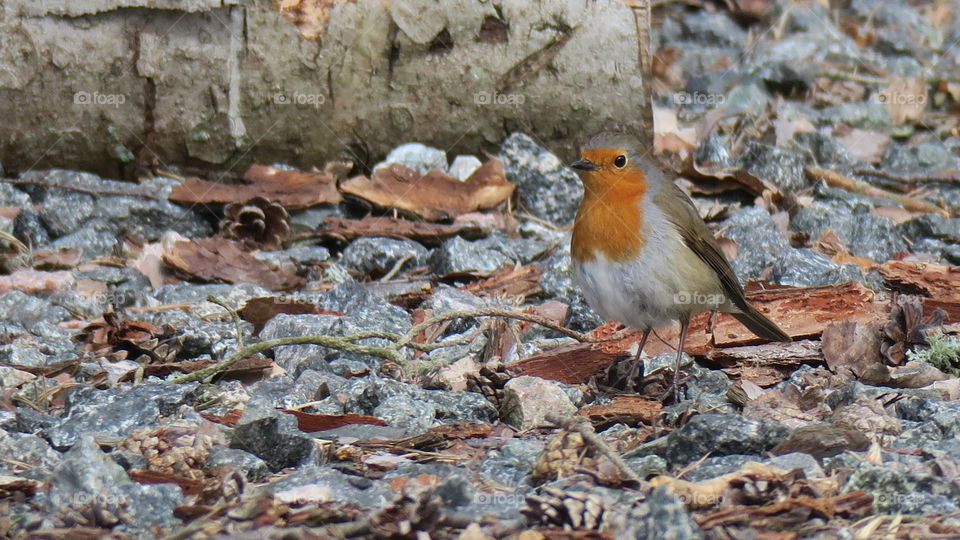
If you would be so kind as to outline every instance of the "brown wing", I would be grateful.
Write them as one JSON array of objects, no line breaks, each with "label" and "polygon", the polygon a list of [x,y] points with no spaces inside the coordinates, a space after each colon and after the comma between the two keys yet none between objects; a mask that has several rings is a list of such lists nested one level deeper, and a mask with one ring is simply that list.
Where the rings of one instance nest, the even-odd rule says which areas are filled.
[{"label": "brown wing", "polygon": [[703,221],[692,202],[683,191],[671,182],[665,182],[655,197],[655,202],[665,213],[668,219],[677,227],[686,245],[716,273],[726,296],[736,307],[745,312],[751,311],[742,288],[734,272],[723,254],[712,233]]}]

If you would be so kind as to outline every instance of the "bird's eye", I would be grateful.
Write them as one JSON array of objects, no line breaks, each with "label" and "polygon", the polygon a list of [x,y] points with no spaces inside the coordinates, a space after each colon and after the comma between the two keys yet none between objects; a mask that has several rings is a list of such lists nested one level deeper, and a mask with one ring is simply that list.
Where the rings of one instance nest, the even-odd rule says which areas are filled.
[{"label": "bird's eye", "polygon": [[627,157],[624,155],[619,155],[613,160],[614,165],[618,168],[624,168],[627,162]]}]

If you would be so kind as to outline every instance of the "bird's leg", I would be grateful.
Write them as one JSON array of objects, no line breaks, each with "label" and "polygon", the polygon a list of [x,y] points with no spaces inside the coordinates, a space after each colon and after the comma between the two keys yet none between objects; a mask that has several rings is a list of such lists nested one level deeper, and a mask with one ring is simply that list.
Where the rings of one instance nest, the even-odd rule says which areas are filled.
[{"label": "bird's leg", "polygon": [[[639,378],[642,374],[642,365],[643,367],[641,356],[643,350],[646,342],[653,328],[649,326],[644,329],[634,361],[626,378],[626,383],[631,384]],[[634,388],[634,390],[639,390],[639,388]]]},{"label": "bird's leg", "polygon": [[684,350],[684,344],[689,324],[689,316],[682,316],[680,320],[681,327],[677,352],[674,368],[672,385],[670,393],[673,397],[675,402],[678,400],[679,387],[678,383],[681,363]]}]

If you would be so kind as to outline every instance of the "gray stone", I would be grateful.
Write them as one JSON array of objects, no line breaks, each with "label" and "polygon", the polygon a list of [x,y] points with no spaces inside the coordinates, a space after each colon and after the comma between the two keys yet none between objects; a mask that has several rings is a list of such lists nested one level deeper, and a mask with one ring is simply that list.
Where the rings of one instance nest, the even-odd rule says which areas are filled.
[{"label": "gray stone", "polygon": [[790,434],[789,429],[775,422],[748,418],[737,415],[707,413],[695,416],[686,424],[670,433],[668,437],[669,445],[666,456],[671,465],[684,464],[700,458],[708,453],[717,456],[732,454],[759,454],[772,448]]},{"label": "gray stone", "polygon": [[619,537],[628,538],[652,538],[668,540],[688,540],[701,539],[705,537],[704,533],[692,516],[687,508],[687,503],[664,485],[651,491],[642,502],[629,509],[626,515],[626,522]]},{"label": "gray stone", "polygon": [[685,478],[690,481],[695,482],[699,482],[711,479],[740,470],[749,461],[761,461],[757,456],[738,454],[730,454],[732,455],[711,456],[706,459],[695,469],[691,471]]},{"label": "gray stone", "polygon": [[900,252],[906,250],[907,246],[899,234],[893,222],[887,218],[870,214],[868,206],[860,204],[853,206],[843,201],[832,200],[828,201],[816,201],[798,211],[791,222],[792,229],[807,233],[811,240],[817,240],[828,228],[833,230],[852,254],[881,262],[887,261]]},{"label": "gray stone", "polygon": [[930,238],[941,239],[947,242],[954,243],[960,243],[960,218],[948,218],[938,214],[928,213],[898,225],[897,229],[904,235],[915,242]]},{"label": "gray stone", "polygon": [[[28,433],[11,433],[0,429],[0,455],[15,457],[16,461],[27,465],[35,469],[52,470],[62,459],[61,454],[57,452],[43,439],[36,435]],[[15,466],[11,463],[0,460],[0,473],[8,475],[18,474],[19,466]]]},{"label": "gray stone", "polygon": [[797,468],[802,469],[807,478],[823,478],[824,474],[823,470],[817,460],[812,455],[802,452],[791,452],[791,453],[780,455],[766,460],[766,464],[789,471]]},{"label": "gray stone", "polygon": [[429,427],[439,423],[479,422],[488,423],[495,421],[498,413],[489,402],[477,393],[434,390],[425,390],[415,385],[393,380],[368,377],[363,379],[350,379],[337,393],[346,396],[345,411],[376,416],[389,420],[391,427],[400,428],[412,433],[420,433]]},{"label": "gray stone", "polygon": [[44,299],[29,295],[17,290],[12,290],[0,295],[0,318],[14,322],[33,334],[60,337],[70,335],[66,332],[62,331],[50,326],[72,318],[70,314],[66,309],[52,304]]},{"label": "gray stone", "polygon": [[28,194],[12,185],[7,183],[0,183],[0,206],[13,206],[22,207],[30,205],[30,198]]},{"label": "gray stone", "polygon": [[117,529],[139,536],[154,536],[159,532],[168,532],[174,527],[180,524],[180,520],[173,516],[173,508],[185,503],[179,487],[171,484],[144,485],[133,483],[122,468],[102,452],[91,437],[85,436],[76,446],[64,455],[64,459],[54,470],[50,483],[48,507],[52,511],[71,505],[82,507],[88,505],[97,506],[113,513],[123,511],[132,517],[132,523],[124,523]]},{"label": "gray stone", "polygon": [[476,274],[487,275],[494,273],[505,265],[520,261],[520,257],[511,244],[503,237],[496,235],[479,240],[468,241],[458,236],[447,240],[439,247],[435,249],[429,260],[430,264],[438,275]]},{"label": "gray stone", "polygon": [[533,139],[523,133],[514,133],[503,142],[499,156],[503,160],[508,180],[516,184],[521,207],[535,216],[559,225],[566,225],[572,222],[583,194],[583,188],[576,174],[550,152],[536,143]]},{"label": "gray stone", "polygon": [[288,467],[295,467],[302,464],[315,462],[318,458],[318,448],[311,437],[299,430],[296,418],[292,415],[278,411],[272,405],[257,398],[252,398],[248,403],[232,434],[233,444],[264,460],[270,469],[275,472]]},{"label": "gray stone", "polygon": [[446,172],[448,168],[448,164],[445,151],[418,143],[407,143],[393,149],[387,156],[384,161],[374,167],[375,169],[386,166],[390,164],[400,164],[415,170],[423,174],[434,168]]},{"label": "gray stone", "polygon": [[668,473],[668,464],[663,458],[657,455],[647,455],[626,459],[625,461],[636,474],[642,478],[647,479],[651,477]]},{"label": "gray stone", "polygon": [[821,132],[796,132],[793,139],[803,147],[810,150],[819,165],[846,168],[854,167],[857,163],[857,159],[853,157],[847,148],[836,138],[829,134]]},{"label": "gray stone", "polygon": [[424,265],[428,255],[428,250],[420,244],[410,240],[378,237],[367,237],[354,240],[343,252],[341,264],[374,277],[380,277],[392,270],[396,264],[405,259],[401,271]]},{"label": "gray stone", "polygon": [[204,469],[211,470],[225,468],[237,470],[249,481],[254,482],[260,481],[270,475],[270,469],[263,460],[252,454],[240,449],[230,448],[220,445],[215,445],[211,450],[204,465]]},{"label": "gray stone", "polygon": [[351,502],[371,510],[380,508],[393,499],[395,492],[384,482],[380,481],[360,483],[355,481],[356,477],[350,476],[327,467],[320,467],[311,464],[300,468],[291,474],[279,477],[274,481],[261,487],[259,491],[272,493],[278,500],[291,503],[300,500],[323,502],[321,501]]},{"label": "gray stone", "polygon": [[280,266],[293,264],[304,265],[313,265],[330,260],[330,253],[328,249],[322,246],[310,245],[299,245],[283,250],[263,252],[256,254],[256,258],[263,261]]},{"label": "gray stone", "polygon": [[741,281],[760,278],[763,271],[774,264],[789,247],[787,240],[776,226],[767,211],[759,207],[750,207],[742,210],[722,223],[720,227],[723,236],[735,241],[738,246],[738,256],[731,261],[732,267]]},{"label": "gray stone", "polygon": [[465,182],[474,172],[482,166],[482,162],[477,157],[470,155],[457,155],[451,164],[448,171],[449,176]]},{"label": "gray stone", "polygon": [[860,268],[853,264],[838,264],[822,253],[806,248],[785,250],[782,255],[773,266],[773,281],[780,284],[800,287],[836,284],[854,281],[865,281]]},{"label": "gray stone", "polygon": [[525,430],[550,423],[544,418],[550,414],[567,416],[575,413],[577,409],[565,389],[555,382],[531,376],[512,377],[505,386],[502,409],[507,413],[502,421],[521,430]]},{"label": "gray stone", "polygon": [[[278,314],[267,323],[260,334],[261,339],[267,340],[299,335],[322,335],[330,333],[334,324],[340,317],[335,315],[316,315],[312,314],[298,315]],[[328,360],[331,350],[319,345],[289,345],[274,348],[274,361],[289,373],[296,373],[304,369],[311,369],[321,371],[330,371]]]},{"label": "gray stone", "polygon": [[14,220],[13,234],[26,245],[35,248],[47,246],[51,241],[50,235],[44,225],[38,212],[28,207],[23,207],[17,216]]},{"label": "gray stone", "polygon": [[960,511],[956,501],[960,498],[960,487],[946,478],[923,471],[907,471],[884,465],[877,465],[867,462],[861,462],[850,475],[842,490],[843,494],[861,490],[873,495],[873,511],[878,514],[911,514],[950,513]]},{"label": "gray stone", "polygon": [[892,120],[885,106],[877,102],[861,102],[857,103],[846,103],[822,109],[819,116],[813,119],[818,127],[834,127],[842,125],[873,131],[884,131],[890,128]]},{"label": "gray stone", "polygon": [[953,154],[947,146],[938,141],[930,141],[909,145],[889,145],[882,160],[883,168],[899,173],[910,174],[920,174],[926,172],[938,172],[948,170],[955,170],[960,168],[960,158]]},{"label": "gray stone", "polygon": [[160,416],[173,414],[179,406],[188,401],[189,395],[197,387],[197,383],[177,384],[146,382],[136,386],[111,388],[107,390],[98,390],[89,386],[74,387],[68,391],[66,403],[67,413],[58,424],[45,430],[52,445],[57,448],[67,448],[74,445],[81,435],[90,434],[111,438],[127,436],[136,428],[153,424]]},{"label": "gray stone", "polygon": [[525,488],[530,489],[529,479],[534,466],[545,445],[544,441],[532,438],[512,438],[501,446],[488,452],[487,457],[479,467],[479,471],[488,479],[495,483],[510,489]]},{"label": "gray stone", "polygon": [[747,33],[725,13],[719,12],[698,11],[682,19],[683,37],[691,41],[711,46],[743,47],[747,42]]},{"label": "gray stone", "polygon": [[739,160],[741,166],[749,173],[762,180],[767,181],[784,191],[793,192],[807,187],[811,184],[804,172],[806,161],[803,155],[797,152],[761,143],[754,140],[749,139]]}]

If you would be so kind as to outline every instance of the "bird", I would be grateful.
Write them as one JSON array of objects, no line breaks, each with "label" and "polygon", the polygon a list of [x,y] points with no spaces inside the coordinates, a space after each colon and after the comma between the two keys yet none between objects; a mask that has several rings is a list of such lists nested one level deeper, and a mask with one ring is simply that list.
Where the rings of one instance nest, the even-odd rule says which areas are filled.
[{"label": "bird", "polygon": [[774,341],[791,341],[790,336],[748,302],[741,285],[713,235],[688,196],[656,165],[642,154],[640,142],[629,134],[605,132],[592,136],[582,147],[579,158],[568,166],[576,171],[584,188],[584,194],[575,217],[571,240],[572,272],[588,305],[606,320],[614,320],[643,332],[635,358],[634,371],[641,365],[640,357],[651,330],[672,321],[680,321],[680,331],[671,392],[676,397],[678,372],[691,316],[703,311],[712,310],[729,313],[757,336]]}]

